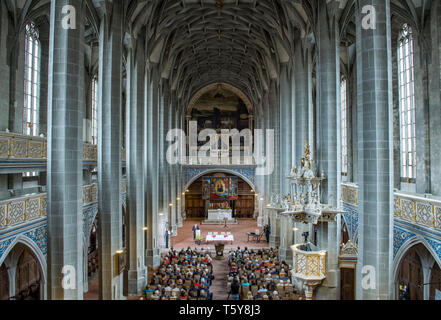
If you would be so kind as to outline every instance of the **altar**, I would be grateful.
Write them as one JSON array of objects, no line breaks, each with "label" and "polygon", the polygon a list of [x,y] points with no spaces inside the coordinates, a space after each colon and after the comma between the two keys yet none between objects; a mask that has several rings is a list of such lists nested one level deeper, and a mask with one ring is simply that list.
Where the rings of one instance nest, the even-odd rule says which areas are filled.
[{"label": "altar", "polygon": [[232,220],[232,210],[230,209],[214,209],[216,210],[210,209],[212,210],[208,210],[208,220],[213,221],[217,220],[222,221],[226,220],[224,219],[231,220]]}]

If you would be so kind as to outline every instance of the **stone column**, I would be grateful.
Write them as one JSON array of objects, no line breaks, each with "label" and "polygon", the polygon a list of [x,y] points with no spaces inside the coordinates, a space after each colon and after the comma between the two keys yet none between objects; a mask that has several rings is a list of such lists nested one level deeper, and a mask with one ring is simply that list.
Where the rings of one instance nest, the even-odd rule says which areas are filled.
[{"label": "stone column", "polygon": [[295,108],[294,112],[295,124],[294,128],[295,136],[294,142],[295,146],[293,164],[298,167],[300,166],[301,157],[303,156],[303,153],[306,142],[313,143],[309,136],[309,132],[310,128],[309,121],[312,116],[309,109],[312,104],[310,90],[311,92],[311,54],[309,48],[305,48],[304,42],[300,38],[295,47],[294,61],[294,71],[293,75],[294,81],[294,88]]},{"label": "stone column", "polygon": [[[169,186],[169,202],[173,205],[171,209],[172,210],[171,219],[171,226],[172,236],[177,236],[177,209],[178,211],[177,204],[176,186],[177,172],[177,165],[172,165],[166,162],[166,166],[168,166]],[[167,130],[165,134],[167,134],[169,130],[176,129],[176,112],[177,112],[173,97],[169,97],[168,101],[170,101],[166,107],[168,109],[167,126]],[[166,153],[170,144],[167,141],[165,148]],[[171,91],[169,89],[167,95],[171,95]]]},{"label": "stone column", "polygon": [[122,27],[123,23],[122,14],[122,3],[114,1],[102,17],[100,31],[99,88],[98,128],[98,181],[100,222],[98,228],[99,246],[99,295],[102,300],[118,300],[123,298],[123,278],[119,271],[116,260],[123,245],[122,236],[122,203],[121,199],[122,173],[122,141],[121,137],[122,123],[121,116],[122,94]]},{"label": "stone column", "polygon": [[268,212],[268,213],[270,221],[270,241],[269,245],[274,248],[279,246],[280,244],[280,220],[279,213],[277,209],[269,208],[268,207],[264,209],[269,211]]},{"label": "stone column", "polygon": [[[392,207],[393,201],[392,104],[391,47],[390,37],[391,15],[390,0],[358,0],[356,4],[356,25],[357,77],[358,126],[359,210],[359,239],[357,271],[357,281],[356,298],[364,300],[389,299],[392,291],[393,239]],[[367,5],[372,5],[376,11],[376,23],[374,29],[364,29],[361,21],[366,17],[362,12],[362,8]],[[375,288],[362,288],[362,279],[370,275]],[[369,275],[362,274],[364,266],[371,267]]]},{"label": "stone column", "polygon": [[[270,124],[269,128],[274,130],[274,147],[273,151],[274,159],[274,171],[270,178],[272,182],[270,196],[272,192],[273,193],[280,194],[281,190],[280,164],[281,154],[280,149],[281,151],[279,140],[280,142],[280,104],[279,97],[280,95],[277,89],[275,81],[272,81],[271,88],[269,94],[269,106],[268,110],[269,114]],[[272,146],[268,144],[267,148]],[[270,148],[270,153],[273,150]]]},{"label": "stone column", "polygon": [[[268,151],[269,147],[266,140],[266,131],[272,128],[270,121],[270,113],[271,115],[270,108],[268,98],[269,93],[264,96],[264,103],[263,108],[264,110],[262,134],[262,145],[264,152],[263,154],[266,156],[271,152]],[[264,191],[262,195],[264,203],[263,206],[266,207],[270,202],[272,190],[271,183],[272,185],[272,175],[264,175]]]},{"label": "stone column", "polygon": [[128,294],[137,296],[141,295],[147,281],[147,277],[144,257],[145,253],[144,243],[145,211],[145,201],[144,180],[139,178],[144,176],[143,160],[144,156],[144,119],[145,105],[144,92],[145,66],[144,43],[141,36],[139,39],[132,39],[131,47],[129,49],[127,63],[127,95],[126,118],[126,137],[127,141],[126,145],[127,163],[127,226],[128,248]]},{"label": "stone column", "polygon": [[147,265],[151,268],[155,268],[159,266],[160,260],[160,254],[158,234],[159,211],[158,194],[158,154],[159,150],[158,145],[158,81],[157,70],[155,66],[150,66],[150,70],[147,74],[147,108],[145,126],[147,149],[147,154],[145,163],[146,169],[145,179],[146,201],[146,218],[148,230],[146,247]]},{"label": "stone column", "polygon": [[[48,197],[47,201],[48,219],[48,298],[52,300],[83,300],[83,243],[84,239],[83,228],[82,195],[83,143],[84,51],[84,20],[81,0],[55,0],[51,2],[50,23],[49,79],[48,92],[48,118],[47,177]],[[62,23],[64,16],[61,9],[66,5],[71,5],[77,8],[76,15],[77,24],[76,29],[64,29]],[[70,284],[72,289],[68,287],[63,288],[63,277],[72,276]]]},{"label": "stone column", "polygon": [[[340,66],[339,43],[339,31],[338,24],[331,12],[331,6],[325,5],[319,5],[318,25],[316,26],[317,36],[317,115],[317,154],[319,173],[324,172],[327,178],[322,184],[322,201],[335,207],[339,204],[341,184],[341,161],[340,120],[341,116],[340,109]],[[338,262],[329,255],[327,261],[328,276],[317,294],[317,298],[336,299],[340,297],[339,289],[340,283]],[[321,248],[326,248],[330,253],[337,252],[339,247],[338,238],[339,228],[329,227],[327,235],[327,240]]]},{"label": "stone column", "polygon": [[293,139],[292,130],[293,130],[292,123],[292,107],[293,109],[291,94],[290,82],[291,72],[289,72],[286,66],[283,66],[281,71],[280,88],[280,152],[281,150],[280,159],[280,181],[281,195],[283,196],[287,195],[290,191],[289,181],[286,178],[292,166],[292,137]]},{"label": "stone column", "polygon": [[166,246],[164,238],[166,230],[171,230],[171,218],[169,214],[169,205],[170,201],[169,196],[169,185],[168,166],[166,162],[165,151],[165,147],[166,121],[168,113],[168,107],[165,106],[166,100],[165,98],[166,94],[165,85],[160,83],[160,91],[158,101],[158,133],[157,137],[159,146],[158,154],[159,158],[158,169],[159,167],[158,188],[159,210],[163,215],[162,222],[164,230],[159,231],[160,243]]},{"label": "stone column", "polygon": [[[185,183],[183,179],[183,167],[181,163],[178,166],[178,170],[177,191],[177,195],[180,199],[178,205],[179,210],[177,211],[178,227],[182,227],[183,225],[183,213],[185,209],[185,196],[183,188]],[[184,130],[184,124],[183,111],[180,106],[178,106],[179,110],[180,110],[178,114],[177,121],[177,127],[182,130]]]},{"label": "stone column", "polygon": [[[256,187],[257,189],[255,190],[256,194],[257,202],[259,205],[259,215],[263,217],[263,213],[265,205],[264,200],[261,201],[260,199],[265,197],[265,176],[261,175],[256,175]],[[256,116],[256,124],[255,122],[256,129],[262,130],[263,133],[264,131],[264,124],[263,115],[259,112]],[[259,151],[255,142],[254,145],[254,149],[253,151],[256,155]],[[262,145],[261,146],[262,150],[264,150],[264,141],[262,141]],[[253,131],[253,136],[257,133]]]},{"label": "stone column", "polygon": [[[182,197],[181,192],[182,194],[181,187],[180,187],[182,183],[181,176],[181,164],[177,164],[175,167],[175,182],[174,187],[175,187],[176,209],[176,222],[177,228],[182,227],[182,217],[181,213],[182,209]],[[178,104],[176,103],[174,108],[178,109],[175,118],[174,125],[173,129],[181,129],[180,120],[181,122],[181,111],[179,108]]]},{"label": "stone column", "polygon": [[291,247],[294,243],[293,242],[293,222],[291,218],[288,214],[282,214],[280,221],[280,242],[279,255],[279,259],[288,263],[292,264],[293,253]]}]

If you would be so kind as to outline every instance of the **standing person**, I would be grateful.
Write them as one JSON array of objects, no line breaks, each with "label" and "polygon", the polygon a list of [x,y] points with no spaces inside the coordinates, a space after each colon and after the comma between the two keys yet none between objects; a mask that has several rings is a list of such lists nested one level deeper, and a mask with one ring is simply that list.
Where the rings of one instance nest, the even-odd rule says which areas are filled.
[{"label": "standing person", "polygon": [[231,290],[232,300],[239,300],[240,286],[239,282],[238,281],[236,277],[231,285]]},{"label": "standing person", "polygon": [[195,224],[192,228],[194,239],[195,241],[196,239],[196,230],[200,229],[199,228],[197,224]]},{"label": "standing person", "polygon": [[271,231],[270,229],[270,225],[266,225],[265,228],[265,234],[267,242],[268,244],[270,241],[270,235]]}]

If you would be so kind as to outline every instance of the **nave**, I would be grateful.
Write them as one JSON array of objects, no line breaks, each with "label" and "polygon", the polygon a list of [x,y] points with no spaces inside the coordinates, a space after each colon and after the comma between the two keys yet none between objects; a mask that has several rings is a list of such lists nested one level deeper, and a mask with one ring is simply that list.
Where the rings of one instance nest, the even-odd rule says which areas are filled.
[{"label": "nave", "polygon": [[[223,243],[225,256],[236,247],[278,249],[277,260],[289,264],[291,283],[301,298],[321,300],[441,300],[441,160],[441,2],[432,0],[0,0],[0,227],[0,300],[117,300],[138,299],[171,248],[210,248],[211,259],[216,259],[215,245]],[[215,279],[210,288],[217,295],[226,284]],[[250,279],[239,275],[241,299]],[[224,278],[225,266],[212,271]]]}]

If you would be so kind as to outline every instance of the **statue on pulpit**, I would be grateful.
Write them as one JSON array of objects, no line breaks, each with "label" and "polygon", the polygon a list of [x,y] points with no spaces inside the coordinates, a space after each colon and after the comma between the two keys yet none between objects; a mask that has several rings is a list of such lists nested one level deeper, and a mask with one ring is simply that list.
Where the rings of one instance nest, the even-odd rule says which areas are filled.
[{"label": "statue on pulpit", "polygon": [[292,198],[290,194],[288,194],[283,198],[282,202],[283,208],[288,209],[290,209],[292,202]]}]

